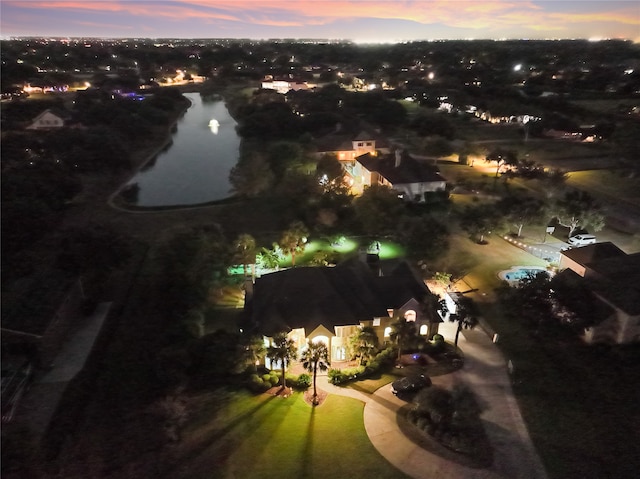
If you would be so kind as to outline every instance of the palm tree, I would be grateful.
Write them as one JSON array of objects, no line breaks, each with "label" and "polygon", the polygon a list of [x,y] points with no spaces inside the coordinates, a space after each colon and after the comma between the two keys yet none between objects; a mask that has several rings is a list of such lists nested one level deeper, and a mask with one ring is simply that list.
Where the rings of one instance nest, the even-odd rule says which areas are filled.
[{"label": "palm tree", "polygon": [[283,233],[279,244],[284,253],[291,254],[292,262],[292,267],[295,267],[295,257],[296,253],[303,251],[309,232],[305,225],[301,221],[296,221],[290,224],[289,228],[283,232]]},{"label": "palm tree", "polygon": [[398,344],[398,361],[400,361],[404,347],[416,334],[415,324],[413,322],[409,322],[404,318],[398,318],[391,326],[392,330],[390,334],[390,339]]},{"label": "palm tree", "polygon": [[282,369],[282,389],[286,388],[286,365],[297,357],[294,341],[290,339],[288,339],[285,333],[278,333],[273,338],[273,344],[267,348],[267,355],[272,361],[281,363]]},{"label": "palm tree", "polygon": [[364,326],[350,338],[350,345],[354,355],[358,357],[359,364],[366,364],[368,361],[375,353],[378,349],[378,337],[373,327],[371,326]]},{"label": "palm tree", "polygon": [[313,405],[317,404],[317,391],[316,384],[317,370],[326,371],[328,368],[330,363],[327,345],[323,342],[313,343],[309,340],[307,347],[303,352],[301,356],[301,360],[303,365],[306,370],[313,374]]},{"label": "palm tree", "polygon": [[457,322],[457,328],[454,343],[456,350],[458,342],[459,335],[462,329],[473,329],[479,322],[476,311],[476,307],[471,298],[462,296],[459,300],[458,299],[456,313],[449,316],[449,320],[453,322]]},{"label": "palm tree", "polygon": [[263,338],[259,336],[252,336],[244,338],[243,345],[244,351],[243,355],[246,361],[246,362],[250,363],[252,368],[257,372],[257,364],[260,359],[265,355],[266,351],[264,344]]}]

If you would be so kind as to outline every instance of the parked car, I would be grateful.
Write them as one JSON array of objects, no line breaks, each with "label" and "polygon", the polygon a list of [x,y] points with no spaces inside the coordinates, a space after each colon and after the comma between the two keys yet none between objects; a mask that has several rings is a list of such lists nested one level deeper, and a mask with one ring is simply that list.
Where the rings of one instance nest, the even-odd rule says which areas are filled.
[{"label": "parked car", "polygon": [[582,246],[590,244],[596,243],[596,238],[594,235],[584,234],[578,234],[569,238],[568,243],[574,246]]},{"label": "parked car", "polygon": [[432,383],[429,377],[421,374],[422,375],[409,376],[398,379],[392,383],[392,391],[394,395],[416,392],[423,388],[431,386]]}]

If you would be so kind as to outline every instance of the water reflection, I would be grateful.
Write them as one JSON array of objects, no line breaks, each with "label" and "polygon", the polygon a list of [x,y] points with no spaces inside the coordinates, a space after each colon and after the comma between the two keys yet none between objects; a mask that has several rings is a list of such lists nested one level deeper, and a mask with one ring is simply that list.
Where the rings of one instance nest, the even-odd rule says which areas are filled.
[{"label": "water reflection", "polygon": [[198,93],[184,94],[193,104],[179,121],[179,125],[172,137],[172,143],[130,180],[129,185],[137,184],[137,192],[135,204],[141,206],[164,206],[197,204],[226,198],[230,196],[229,170],[238,162],[240,139],[236,133],[236,123],[230,115],[223,101],[218,96],[215,100],[210,97],[204,101]]}]

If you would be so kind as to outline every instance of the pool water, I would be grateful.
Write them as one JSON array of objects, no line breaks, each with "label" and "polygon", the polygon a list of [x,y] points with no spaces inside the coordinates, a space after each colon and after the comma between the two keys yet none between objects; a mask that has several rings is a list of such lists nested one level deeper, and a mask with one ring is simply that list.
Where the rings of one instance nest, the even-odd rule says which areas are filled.
[{"label": "pool water", "polygon": [[517,282],[531,275],[535,275],[541,272],[546,272],[545,268],[525,267],[518,267],[500,272],[498,275],[501,279],[510,282]]}]

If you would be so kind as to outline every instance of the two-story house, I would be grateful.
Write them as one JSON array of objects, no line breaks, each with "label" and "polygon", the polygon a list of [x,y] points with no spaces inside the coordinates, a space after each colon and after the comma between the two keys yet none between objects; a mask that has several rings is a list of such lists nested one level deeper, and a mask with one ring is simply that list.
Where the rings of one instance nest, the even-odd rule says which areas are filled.
[{"label": "two-story house", "polygon": [[429,301],[431,293],[406,262],[400,263],[384,275],[377,274],[369,266],[359,259],[352,259],[333,267],[302,267],[266,274],[256,280],[251,293],[247,295],[245,308],[247,321],[244,329],[264,336],[267,345],[275,333],[286,332],[299,351],[303,350],[308,340],[325,342],[328,347],[331,361],[348,361],[348,339],[362,326],[373,326],[380,344],[390,341],[391,324],[400,316],[415,323],[417,332],[429,339],[435,334],[442,319],[435,310],[431,310],[433,303]]},{"label": "two-story house", "polygon": [[405,151],[397,150],[392,154],[384,155],[369,153],[356,157],[354,166],[351,172],[353,183],[352,190],[357,194],[361,193],[367,187],[373,185],[386,185],[399,193],[397,194],[407,201],[424,201],[425,193],[441,191],[445,191],[447,186],[446,179],[438,172],[437,168],[415,159]]}]

